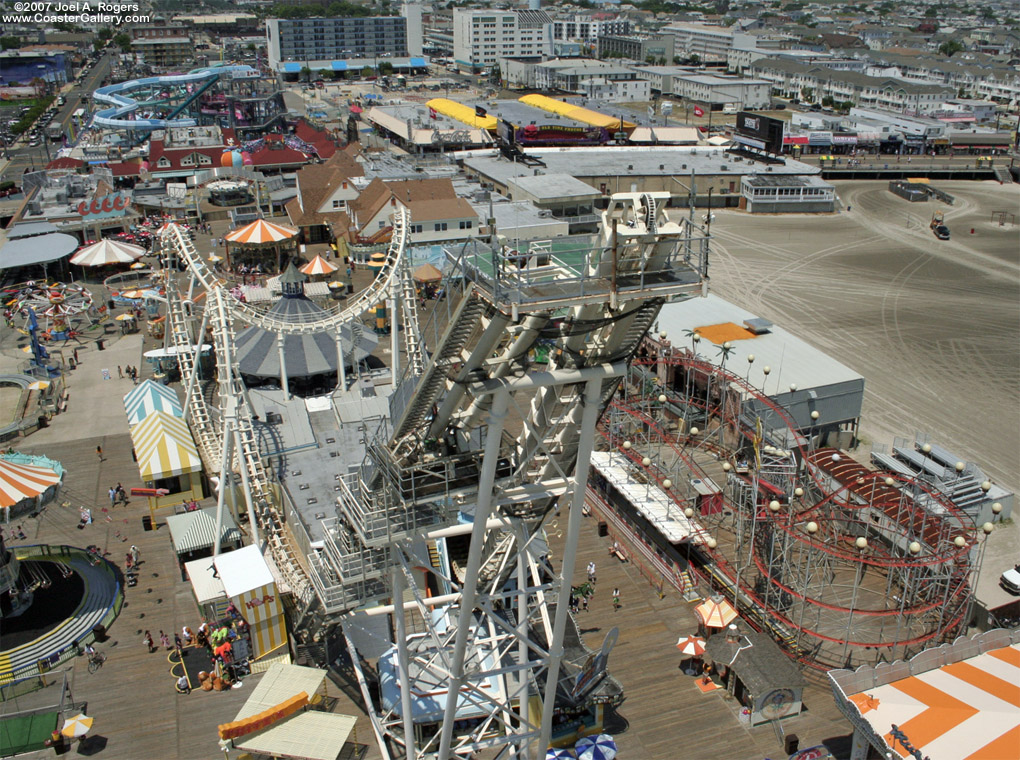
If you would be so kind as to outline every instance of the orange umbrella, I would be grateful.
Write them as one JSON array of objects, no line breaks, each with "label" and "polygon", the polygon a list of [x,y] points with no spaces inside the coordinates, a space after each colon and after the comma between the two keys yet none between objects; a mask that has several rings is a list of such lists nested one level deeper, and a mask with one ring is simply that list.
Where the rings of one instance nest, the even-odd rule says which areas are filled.
[{"label": "orange umbrella", "polygon": [[720,597],[716,597],[705,601],[694,610],[702,623],[708,628],[724,628],[737,617],[737,611],[725,600]]},{"label": "orange umbrella", "polygon": [[331,273],[337,270],[337,267],[324,259],[319,255],[316,255],[312,261],[300,268],[301,272],[309,276],[318,275],[323,275]]},{"label": "orange umbrella", "polygon": [[676,646],[684,656],[699,657],[705,653],[705,640],[696,636],[691,635],[686,637],[679,639]]}]

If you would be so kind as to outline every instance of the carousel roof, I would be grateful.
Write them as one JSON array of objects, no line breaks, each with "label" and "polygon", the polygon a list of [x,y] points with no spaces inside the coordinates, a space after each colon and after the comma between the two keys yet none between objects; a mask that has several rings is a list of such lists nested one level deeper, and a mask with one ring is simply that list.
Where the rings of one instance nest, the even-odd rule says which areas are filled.
[{"label": "carousel roof", "polygon": [[[298,378],[337,373],[338,368],[335,335],[329,331],[320,333],[284,336],[284,356],[288,378]],[[276,333],[254,326],[239,333],[235,341],[235,349],[241,374],[261,378],[278,378],[280,374],[280,356]],[[302,295],[281,298],[270,310],[270,314],[292,319],[311,320],[322,314],[323,309]],[[349,327],[344,326],[340,331],[345,363],[349,365],[366,357],[375,347],[377,339],[373,332],[360,331],[355,349]]]},{"label": "carousel roof", "polygon": [[61,478],[60,474],[49,468],[31,464],[15,462],[0,458],[0,507],[10,507],[24,499],[37,496],[53,485],[59,482]]},{"label": "carousel roof", "polygon": [[83,266],[97,266],[120,263],[133,263],[145,253],[145,249],[139,246],[108,239],[104,239],[96,243],[81,249],[70,259],[70,263]]},{"label": "carousel roof", "polygon": [[278,242],[290,239],[298,234],[297,230],[270,222],[263,219],[259,219],[243,227],[232,231],[226,235],[225,239],[230,242],[241,244],[262,244]]}]

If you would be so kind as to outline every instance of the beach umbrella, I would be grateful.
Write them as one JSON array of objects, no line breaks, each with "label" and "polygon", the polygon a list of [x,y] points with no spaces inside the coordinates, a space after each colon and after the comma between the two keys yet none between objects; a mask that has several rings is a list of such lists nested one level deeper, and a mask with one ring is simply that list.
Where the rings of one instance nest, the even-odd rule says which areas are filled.
[{"label": "beach umbrella", "polygon": [[575,760],[576,756],[571,749],[561,748],[549,748],[546,753],[545,760]]},{"label": "beach umbrella", "polygon": [[339,280],[335,280],[328,283],[328,287],[332,289],[337,289],[345,287],[345,283]]},{"label": "beach umbrella", "polygon": [[705,653],[705,640],[697,636],[692,635],[678,639],[676,646],[681,654],[692,657],[699,657]]},{"label": "beach umbrella", "polygon": [[223,258],[217,254],[213,253],[207,258],[211,262],[219,262],[223,260]]},{"label": "beach umbrella", "polygon": [[61,730],[62,735],[69,738],[77,738],[85,736],[92,727],[94,719],[85,715],[83,712],[78,714],[66,720],[65,721]]},{"label": "beach umbrella", "polygon": [[121,263],[132,263],[146,253],[142,247],[108,239],[104,239],[94,244],[81,249],[71,257],[70,263],[83,266],[98,266]]},{"label": "beach umbrella", "polygon": [[134,300],[141,299],[145,297],[145,292],[137,289],[130,290],[124,291],[120,294],[124,299]]},{"label": "beach umbrella", "polygon": [[31,390],[44,390],[50,387],[51,383],[48,381],[35,381],[26,386]]},{"label": "beach umbrella", "polygon": [[575,745],[578,760],[614,760],[617,754],[617,747],[612,737],[606,734],[600,734],[594,737],[586,737],[579,740]]},{"label": "beach umbrella", "polygon": [[27,346],[24,346],[22,349],[23,352],[27,354],[31,354],[33,353],[33,349],[31,345]]},{"label": "beach umbrella", "polygon": [[130,313],[123,313],[114,318],[117,321],[130,321],[135,320],[135,316]]},{"label": "beach umbrella", "polygon": [[300,268],[301,272],[309,276],[329,274],[337,270],[337,267],[324,259],[319,255],[316,255],[314,259],[304,266]]},{"label": "beach umbrella", "polygon": [[737,611],[723,598],[711,598],[698,606],[695,611],[702,623],[709,628],[724,628],[737,617]]},{"label": "beach umbrella", "polygon": [[130,269],[141,269],[146,267],[146,264],[142,262],[138,261],[136,261],[136,262],[130,265]]}]

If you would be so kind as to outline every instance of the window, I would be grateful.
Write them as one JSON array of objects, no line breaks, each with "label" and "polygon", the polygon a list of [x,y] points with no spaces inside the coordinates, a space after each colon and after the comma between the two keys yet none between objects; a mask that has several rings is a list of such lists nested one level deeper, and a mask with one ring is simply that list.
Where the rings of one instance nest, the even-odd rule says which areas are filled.
[{"label": "window", "polygon": [[473,221],[469,220],[464,221],[460,221],[459,226],[460,229],[473,229]]},{"label": "window", "polygon": [[447,222],[438,222],[434,224],[434,231],[446,231],[448,227]]},{"label": "window", "polygon": [[378,223],[378,227],[380,230],[385,228],[386,224],[386,220],[380,220]]},{"label": "window", "polygon": [[334,199],[332,202],[332,208],[335,209],[341,209],[343,206],[343,201],[338,199]]},{"label": "window", "polygon": [[410,231],[412,234],[421,233],[423,232],[423,225],[419,224],[412,224],[410,227]]},{"label": "window", "polygon": [[157,167],[162,168],[168,168],[171,164],[169,160],[166,156],[162,156],[157,162]]}]

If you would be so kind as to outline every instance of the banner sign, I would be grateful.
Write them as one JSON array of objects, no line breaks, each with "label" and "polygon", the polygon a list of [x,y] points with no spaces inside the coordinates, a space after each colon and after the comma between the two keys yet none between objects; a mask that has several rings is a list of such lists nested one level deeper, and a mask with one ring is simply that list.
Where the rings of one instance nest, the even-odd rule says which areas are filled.
[{"label": "banner sign", "polygon": [[127,190],[116,193],[110,194],[95,198],[91,201],[83,201],[78,204],[77,210],[79,215],[85,219],[92,220],[117,217],[126,215],[130,202],[130,194]]}]

